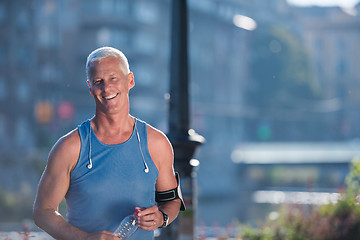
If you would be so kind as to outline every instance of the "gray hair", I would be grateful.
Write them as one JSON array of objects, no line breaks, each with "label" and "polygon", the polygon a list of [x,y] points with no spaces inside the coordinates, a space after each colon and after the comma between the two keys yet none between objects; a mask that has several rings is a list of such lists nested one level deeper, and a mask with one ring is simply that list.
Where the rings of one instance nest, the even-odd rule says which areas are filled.
[{"label": "gray hair", "polygon": [[86,70],[87,80],[90,81],[90,64],[92,63],[111,56],[115,57],[119,60],[120,64],[120,66],[124,74],[129,74],[130,72],[129,64],[127,59],[123,52],[115,48],[111,47],[101,47],[91,52],[87,58],[86,66]]}]

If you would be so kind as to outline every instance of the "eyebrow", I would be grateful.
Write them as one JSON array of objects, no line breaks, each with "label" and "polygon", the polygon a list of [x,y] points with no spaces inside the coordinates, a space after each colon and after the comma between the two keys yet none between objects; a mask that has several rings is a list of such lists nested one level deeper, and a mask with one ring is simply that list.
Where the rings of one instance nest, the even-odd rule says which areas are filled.
[{"label": "eyebrow", "polygon": [[[95,76],[92,78],[93,80],[98,79],[102,79],[102,77]],[[117,74],[116,73],[112,73],[108,75],[112,77],[117,76]]]}]

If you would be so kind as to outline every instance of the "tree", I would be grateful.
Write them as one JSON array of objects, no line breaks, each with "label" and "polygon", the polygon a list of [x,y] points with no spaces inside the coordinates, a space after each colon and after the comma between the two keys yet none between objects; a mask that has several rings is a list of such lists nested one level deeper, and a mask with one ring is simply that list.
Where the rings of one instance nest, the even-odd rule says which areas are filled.
[{"label": "tree", "polygon": [[247,97],[250,104],[256,107],[268,109],[268,108],[291,107],[293,100],[304,98],[313,98],[317,96],[318,90],[312,70],[309,58],[303,45],[297,37],[286,29],[276,26],[261,26],[253,34],[251,45],[251,54],[250,69],[251,79],[250,90]]}]

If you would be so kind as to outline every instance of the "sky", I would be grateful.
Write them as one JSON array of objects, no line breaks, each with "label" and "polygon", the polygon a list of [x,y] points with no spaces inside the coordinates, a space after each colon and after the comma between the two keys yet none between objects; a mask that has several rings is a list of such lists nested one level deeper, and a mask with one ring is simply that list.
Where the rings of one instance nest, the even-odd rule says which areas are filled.
[{"label": "sky", "polygon": [[317,5],[318,6],[338,6],[348,8],[354,7],[359,1],[360,0],[286,0],[291,4],[301,6]]}]

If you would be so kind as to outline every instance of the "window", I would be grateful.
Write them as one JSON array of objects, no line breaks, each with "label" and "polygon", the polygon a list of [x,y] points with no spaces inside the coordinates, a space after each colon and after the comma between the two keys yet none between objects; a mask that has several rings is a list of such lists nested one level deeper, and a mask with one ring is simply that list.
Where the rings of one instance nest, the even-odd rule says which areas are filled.
[{"label": "window", "polygon": [[103,0],[98,4],[100,4],[99,8],[101,13],[108,14],[106,13],[111,13],[113,10],[113,0]]},{"label": "window", "polygon": [[340,52],[345,51],[343,50],[347,48],[347,45],[344,39],[340,38],[338,38],[336,42],[336,46],[338,51]]},{"label": "window", "polygon": [[153,54],[156,50],[156,40],[153,34],[148,33],[144,32],[139,32],[134,35],[134,39],[133,43],[134,45],[133,47],[138,51],[144,54],[149,54],[149,55]]},{"label": "window", "polygon": [[322,75],[323,73],[323,64],[321,60],[322,59],[318,59],[316,62],[316,68],[319,75]]},{"label": "window", "polygon": [[27,67],[32,64],[29,61],[29,56],[31,56],[30,49],[29,47],[22,45],[24,46],[19,46],[16,51],[16,55],[17,61],[19,64]]},{"label": "window", "polygon": [[119,47],[120,45],[120,48],[127,44],[128,40],[128,36],[127,33],[121,30],[117,29],[113,29],[111,32],[110,44]]},{"label": "window", "polygon": [[30,20],[27,12],[23,9],[21,10],[19,10],[16,17],[16,22],[18,27],[22,29],[26,29],[30,27],[29,26]]},{"label": "window", "polygon": [[28,100],[29,94],[29,88],[28,84],[24,82],[20,82],[19,84],[18,82],[17,91],[17,95],[18,99],[22,102],[26,102]]},{"label": "window", "polygon": [[342,76],[346,74],[347,72],[347,67],[348,69],[347,65],[348,65],[345,58],[340,58],[339,60],[338,58],[336,69],[336,74]]},{"label": "window", "polygon": [[99,10],[99,4],[102,4],[97,0],[89,0],[85,1],[82,1],[82,9],[83,7],[82,11],[85,13],[91,14],[95,13],[99,11],[98,8]]},{"label": "window", "polygon": [[349,56],[348,51],[348,46],[345,39],[343,38],[338,38],[336,41],[336,47],[335,45],[337,55],[336,59],[337,59],[335,64],[337,65],[335,67],[336,71],[336,75],[342,76],[346,75],[348,71],[348,67],[347,56]]},{"label": "window", "polygon": [[158,19],[159,14],[159,10],[155,4],[151,2],[138,2],[135,6],[135,15],[138,20],[145,23],[155,23]]},{"label": "window", "polygon": [[7,17],[7,13],[6,4],[3,2],[1,2],[0,5],[0,22],[4,22],[5,21]]},{"label": "window", "polygon": [[324,43],[323,39],[322,39],[319,37],[317,37],[314,42],[313,48],[315,51],[315,57],[318,57],[322,56],[323,52]]},{"label": "window", "polygon": [[130,11],[129,7],[129,3],[126,1],[115,1],[115,3],[113,4],[115,4],[113,9],[114,9],[116,14],[127,15],[128,15],[129,11]]},{"label": "window", "polygon": [[222,4],[218,6],[218,12],[221,17],[225,19],[232,19],[235,14],[232,7],[228,5]]},{"label": "window", "polygon": [[44,82],[53,82],[57,76],[57,72],[55,67],[54,64],[50,63],[45,63],[47,64],[43,64],[40,68],[40,79]]},{"label": "window", "polygon": [[42,7],[42,14],[45,16],[50,16],[54,14],[57,6],[56,7],[56,2],[53,0],[45,0],[44,2],[43,0]]},{"label": "window", "polygon": [[[7,123],[6,118],[4,116],[0,115],[0,139],[7,139],[8,136],[9,138],[9,135],[8,131],[9,127]],[[0,147],[1,150],[6,148],[10,146],[7,145],[11,142],[9,141],[2,141],[2,143]]]},{"label": "window", "polygon": [[123,15],[128,13],[129,11],[129,3],[128,1],[120,0],[100,0],[102,1],[94,0],[87,0],[84,6],[88,11],[95,12],[101,12],[99,13],[103,15],[114,14],[119,14]]},{"label": "window", "polygon": [[106,28],[101,28],[97,33],[97,44],[101,46],[110,45],[117,47],[126,45],[128,41],[128,35],[123,31],[118,29]]},{"label": "window", "polygon": [[29,133],[28,129],[29,129],[28,125],[25,119],[23,118],[19,119],[18,120],[16,126],[16,130],[15,134],[16,142],[18,146],[25,146],[27,145],[29,141],[27,141],[28,137],[29,137]]},{"label": "window", "polygon": [[4,77],[0,76],[0,100],[4,100],[7,96],[7,87]]},{"label": "window", "polygon": [[57,35],[54,29],[53,29],[49,26],[43,26],[39,28],[38,37],[39,43],[40,46],[49,47],[53,47],[57,45]]},{"label": "window", "polygon": [[132,67],[134,73],[135,79],[135,83],[139,86],[147,87],[154,83],[154,73],[153,69],[149,64],[145,63],[146,64],[140,63],[138,63]]},{"label": "window", "polygon": [[4,46],[6,45],[2,43],[0,43],[0,64],[4,64],[7,60],[7,57],[8,51]]},{"label": "window", "polygon": [[216,10],[216,6],[214,2],[206,0],[193,0],[189,2],[189,4],[190,6],[197,9],[202,10],[205,12],[214,12],[212,11]]},{"label": "window", "polygon": [[97,45],[102,46],[108,45],[110,41],[110,30],[107,28],[104,28],[100,29],[97,33],[97,38],[96,36],[97,41]]}]

